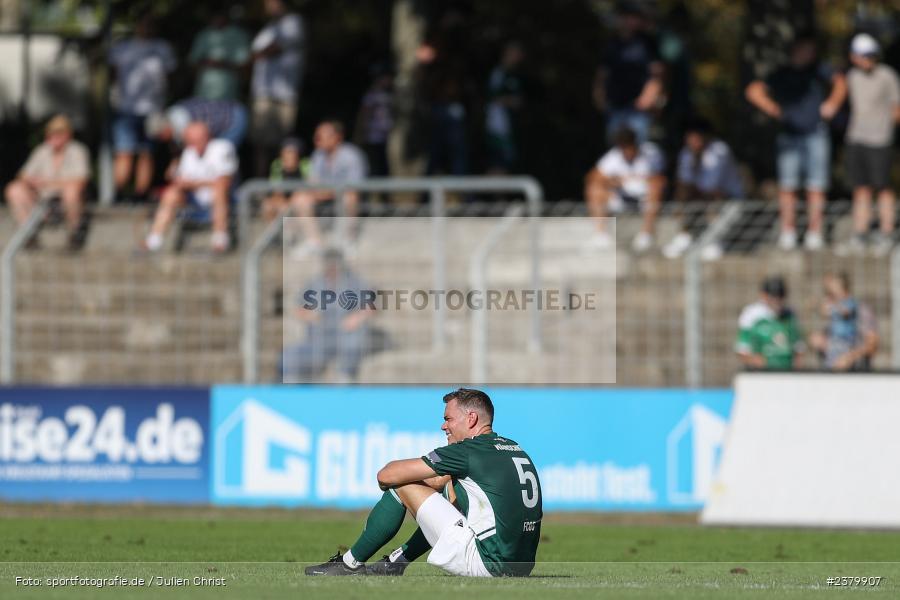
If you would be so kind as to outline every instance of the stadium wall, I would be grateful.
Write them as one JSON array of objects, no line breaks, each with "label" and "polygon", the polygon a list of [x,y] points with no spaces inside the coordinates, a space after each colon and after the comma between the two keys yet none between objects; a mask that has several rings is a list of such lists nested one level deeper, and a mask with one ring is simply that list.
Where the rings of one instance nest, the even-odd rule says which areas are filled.
[{"label": "stadium wall", "polygon": [[[10,501],[154,502],[257,506],[367,508],[380,496],[374,474],[386,461],[422,454],[445,443],[441,423],[443,388],[284,386],[259,387],[219,386],[210,389],[140,388],[0,388],[0,499]],[[649,511],[695,511],[702,507],[713,478],[732,403],[730,390],[501,388],[488,389],[496,405],[495,430],[524,446],[538,467],[546,510]]]}]

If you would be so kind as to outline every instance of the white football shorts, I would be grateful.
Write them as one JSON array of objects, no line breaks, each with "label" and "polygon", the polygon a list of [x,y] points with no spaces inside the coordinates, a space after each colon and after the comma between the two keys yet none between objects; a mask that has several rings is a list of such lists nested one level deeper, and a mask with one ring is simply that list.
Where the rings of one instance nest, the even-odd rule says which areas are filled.
[{"label": "white football shorts", "polygon": [[467,577],[492,577],[485,567],[475,542],[475,533],[469,526],[466,517],[445,498],[436,492],[423,502],[416,515],[416,520],[432,548],[426,562],[455,575]]}]

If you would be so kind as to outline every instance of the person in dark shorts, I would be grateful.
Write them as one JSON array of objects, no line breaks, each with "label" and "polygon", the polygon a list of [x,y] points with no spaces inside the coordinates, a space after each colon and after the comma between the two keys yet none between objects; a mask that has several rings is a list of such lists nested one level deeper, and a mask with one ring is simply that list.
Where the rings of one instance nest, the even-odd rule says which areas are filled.
[{"label": "person in dark shorts", "polygon": [[848,83],[851,111],[847,134],[846,163],[848,181],[853,190],[853,237],[839,248],[841,254],[859,254],[865,249],[872,216],[871,209],[873,195],[877,197],[879,221],[879,233],[872,243],[872,251],[877,256],[886,256],[893,245],[895,213],[895,195],[890,186],[890,173],[893,154],[894,126],[900,119],[900,81],[894,69],[878,61],[880,50],[878,42],[870,35],[862,33],[854,37],[851,44],[850,56],[853,66],[848,74]]}]

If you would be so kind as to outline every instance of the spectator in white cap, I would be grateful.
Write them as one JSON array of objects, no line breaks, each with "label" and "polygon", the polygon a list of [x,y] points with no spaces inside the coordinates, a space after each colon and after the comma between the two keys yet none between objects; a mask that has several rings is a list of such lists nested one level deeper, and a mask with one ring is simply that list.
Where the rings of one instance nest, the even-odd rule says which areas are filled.
[{"label": "spectator in white cap", "polygon": [[895,213],[895,196],[890,184],[894,127],[900,120],[900,80],[892,68],[879,62],[880,46],[870,34],[860,33],[851,40],[850,57],[853,66],[847,75],[851,110],[847,134],[846,166],[848,179],[853,191],[853,237],[839,248],[841,254],[856,254],[864,250],[872,217],[872,198],[877,195],[879,222],[879,233],[872,245],[873,254],[883,256],[889,252],[893,244]]}]

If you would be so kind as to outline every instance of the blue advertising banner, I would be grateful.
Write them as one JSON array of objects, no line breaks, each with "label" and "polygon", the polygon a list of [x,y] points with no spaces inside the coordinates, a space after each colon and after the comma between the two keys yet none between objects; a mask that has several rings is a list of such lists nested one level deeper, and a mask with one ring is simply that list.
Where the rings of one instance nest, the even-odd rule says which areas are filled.
[{"label": "blue advertising banner", "polygon": [[0,388],[0,499],[8,501],[145,502],[204,503],[209,501],[208,463],[209,390],[197,388]]},{"label": "blue advertising banner", "polygon": [[[518,442],[529,453],[539,472],[545,510],[695,511],[702,506],[713,478],[733,398],[731,390],[687,391],[683,390],[498,388],[487,390],[495,404],[495,431]],[[421,455],[447,442],[441,430],[445,388],[341,387],[256,387],[224,386],[213,388],[211,414],[212,450],[211,499],[220,504],[366,508],[381,495],[376,483],[376,473],[387,461]]]}]

